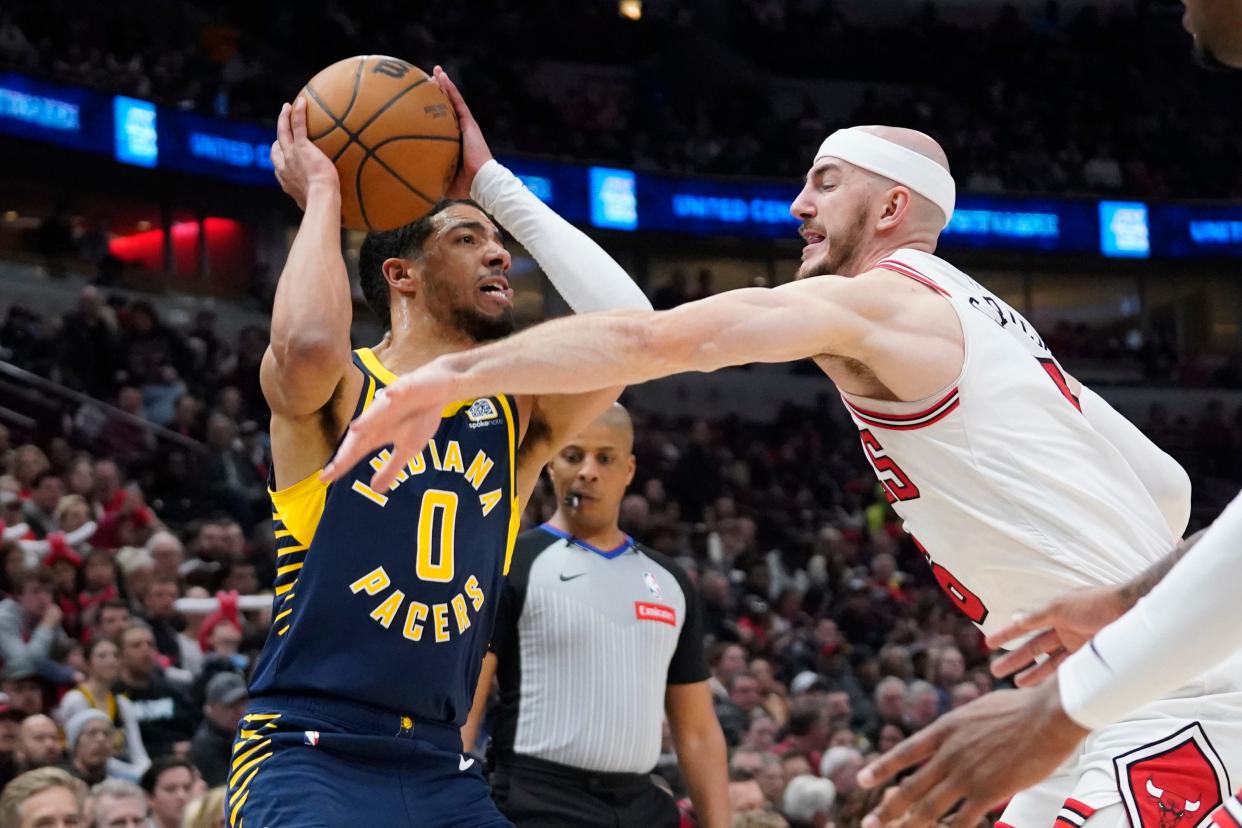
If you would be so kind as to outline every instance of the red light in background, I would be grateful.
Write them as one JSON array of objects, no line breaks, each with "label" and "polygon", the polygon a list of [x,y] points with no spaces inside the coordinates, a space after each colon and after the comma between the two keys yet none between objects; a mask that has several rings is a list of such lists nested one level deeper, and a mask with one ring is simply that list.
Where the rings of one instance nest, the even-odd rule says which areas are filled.
[{"label": "red light in background", "polygon": [[[213,278],[218,275],[228,282],[237,283],[239,277],[248,277],[253,267],[254,253],[252,237],[248,226],[231,219],[208,216],[204,221],[206,233],[208,266]],[[158,229],[116,237],[109,242],[109,252],[119,259],[147,270],[159,271],[163,269],[164,230]],[[174,222],[171,230],[175,274],[193,277],[197,272],[197,262],[199,226],[196,221]]]}]

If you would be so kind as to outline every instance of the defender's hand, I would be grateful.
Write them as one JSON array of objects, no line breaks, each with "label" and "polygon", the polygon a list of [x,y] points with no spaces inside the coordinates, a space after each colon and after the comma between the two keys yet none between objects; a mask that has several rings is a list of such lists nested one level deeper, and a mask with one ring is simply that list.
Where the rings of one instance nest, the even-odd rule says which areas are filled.
[{"label": "defender's hand", "polygon": [[470,188],[475,176],[480,168],[493,157],[479,126],[455,84],[438,64],[433,71],[433,79],[449,99],[455,111],[462,136],[462,154],[457,174],[446,193],[446,197],[456,199],[468,199],[470,195]]},{"label": "defender's hand", "polygon": [[1035,689],[993,692],[943,716],[860,771],[859,783],[868,788],[879,786],[910,767],[925,763],[897,787],[886,792],[883,802],[863,819],[864,828],[894,825],[904,828],[920,828],[943,824],[958,828],[974,828],[992,807],[1051,774],[1088,733],[1069,718],[1061,707],[1058,687],[1055,681]]},{"label": "defender's hand", "polygon": [[[1040,631],[1025,643],[995,660],[991,666],[992,673],[999,679],[1018,673],[1014,680],[1019,687],[1028,687],[1041,683],[1053,675],[1060,663],[1086,643],[1098,631],[1124,614],[1127,608],[1117,588],[1109,586],[1079,589],[1060,597],[1041,610],[1024,616],[986,638],[988,646],[995,648],[1033,632]],[[1038,656],[1048,656],[1042,663],[1030,666]]]},{"label": "defender's hand", "polygon": [[306,120],[306,99],[299,95],[292,106],[286,103],[282,107],[277,126],[277,140],[271,146],[271,158],[276,176],[283,190],[294,199],[300,209],[305,209],[308,196],[312,190],[321,189],[333,193],[339,198],[340,189],[338,172],[332,161],[308,138]]},{"label": "defender's hand", "polygon": [[452,374],[432,362],[408,374],[375,395],[375,399],[364,414],[352,422],[339,449],[321,474],[321,479],[327,481],[337,480],[350,472],[360,461],[384,446],[391,446],[390,456],[376,470],[369,485],[377,492],[384,492],[395,481],[404,465],[421,451],[439,428],[442,408],[452,400]]}]

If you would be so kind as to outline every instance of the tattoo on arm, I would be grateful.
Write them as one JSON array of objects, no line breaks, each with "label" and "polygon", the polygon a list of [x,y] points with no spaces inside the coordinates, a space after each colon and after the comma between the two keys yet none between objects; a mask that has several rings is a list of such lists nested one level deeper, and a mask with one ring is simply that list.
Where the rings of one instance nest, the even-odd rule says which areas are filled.
[{"label": "tattoo on arm", "polygon": [[1168,555],[1136,578],[1121,587],[1121,596],[1127,608],[1133,607],[1141,597],[1146,596],[1190,550],[1195,546],[1205,533],[1205,529],[1178,543]]}]

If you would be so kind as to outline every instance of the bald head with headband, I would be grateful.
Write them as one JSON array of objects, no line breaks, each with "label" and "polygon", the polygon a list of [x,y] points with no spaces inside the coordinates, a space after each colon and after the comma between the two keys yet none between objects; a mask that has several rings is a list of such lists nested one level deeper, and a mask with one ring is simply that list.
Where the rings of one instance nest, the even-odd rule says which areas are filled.
[{"label": "bald head with headband", "polygon": [[938,235],[948,224],[955,208],[956,190],[944,151],[932,137],[912,129],[886,126],[859,126],[835,131],[819,146],[803,189],[790,210],[802,223],[801,234],[807,242],[798,278],[821,274],[857,275],[882,256],[904,246],[934,251]]}]

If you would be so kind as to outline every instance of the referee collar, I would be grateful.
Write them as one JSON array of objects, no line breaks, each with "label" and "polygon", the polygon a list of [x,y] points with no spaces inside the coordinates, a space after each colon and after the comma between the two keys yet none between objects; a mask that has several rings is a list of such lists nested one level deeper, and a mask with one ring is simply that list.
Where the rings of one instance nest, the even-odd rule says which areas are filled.
[{"label": "referee collar", "polygon": [[626,534],[625,539],[621,544],[610,550],[601,549],[586,542],[550,524],[545,522],[539,528],[572,544],[590,551],[606,559],[610,560],[633,548],[634,544],[633,538]]}]

